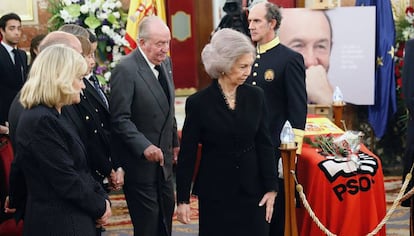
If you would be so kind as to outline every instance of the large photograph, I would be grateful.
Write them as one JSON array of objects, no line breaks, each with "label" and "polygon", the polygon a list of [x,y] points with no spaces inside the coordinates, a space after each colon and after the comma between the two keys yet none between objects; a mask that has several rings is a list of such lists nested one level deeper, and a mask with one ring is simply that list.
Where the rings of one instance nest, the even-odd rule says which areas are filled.
[{"label": "large photograph", "polygon": [[360,105],[374,105],[375,61],[375,7],[343,7],[327,10],[314,10],[302,8],[290,8],[282,9],[282,23],[279,32],[281,42],[287,46],[301,53],[304,57],[306,67],[308,99],[310,103],[322,104],[331,102],[334,89],[337,85],[342,93],[345,102]]}]

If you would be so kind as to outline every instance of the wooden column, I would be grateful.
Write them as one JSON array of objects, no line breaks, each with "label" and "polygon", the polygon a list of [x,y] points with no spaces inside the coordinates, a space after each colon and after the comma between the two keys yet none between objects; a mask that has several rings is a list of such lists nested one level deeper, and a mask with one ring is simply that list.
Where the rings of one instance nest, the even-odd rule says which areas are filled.
[{"label": "wooden column", "polygon": [[342,104],[334,104],[332,105],[333,111],[333,117],[335,125],[342,129],[346,129],[343,124],[343,116],[344,106],[346,105]]},{"label": "wooden column", "polygon": [[297,224],[296,217],[295,191],[295,183],[292,173],[291,175],[291,170],[295,171],[295,165],[296,151],[297,149],[296,144],[293,143],[292,145],[288,144],[286,145],[282,144],[280,148],[283,166],[284,187],[285,193],[285,219],[284,236],[297,236],[298,234]]}]

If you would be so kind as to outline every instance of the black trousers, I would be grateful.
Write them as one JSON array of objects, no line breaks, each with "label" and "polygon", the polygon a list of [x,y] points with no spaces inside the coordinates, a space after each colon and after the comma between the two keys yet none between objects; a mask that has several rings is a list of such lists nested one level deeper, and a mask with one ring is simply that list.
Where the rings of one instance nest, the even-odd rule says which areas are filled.
[{"label": "black trousers", "polygon": [[172,218],[174,211],[175,204],[173,186],[173,180],[172,177],[167,180],[163,178],[159,178],[158,183],[147,183],[125,182],[124,188],[123,188],[132,222],[134,229],[134,236],[171,236],[172,226]]}]

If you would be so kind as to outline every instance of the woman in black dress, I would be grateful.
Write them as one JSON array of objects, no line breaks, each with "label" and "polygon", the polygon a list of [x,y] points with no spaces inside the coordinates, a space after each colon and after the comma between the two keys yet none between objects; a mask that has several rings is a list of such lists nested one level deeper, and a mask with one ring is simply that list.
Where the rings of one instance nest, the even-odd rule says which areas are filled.
[{"label": "woman in black dress", "polygon": [[[177,208],[178,220],[184,223],[189,223],[190,209],[189,202],[190,192],[198,196],[199,202],[199,236],[224,235],[246,235],[267,236],[275,198],[277,185],[276,166],[273,147],[268,126],[267,112],[263,90],[243,83],[250,73],[255,54],[255,50],[249,38],[237,31],[230,29],[221,29],[214,34],[210,43],[205,46],[202,53],[202,59],[207,72],[213,80],[210,86],[194,94],[187,99],[186,106],[186,116],[182,133],[182,139],[177,168]],[[192,188],[192,177],[194,173],[198,144],[202,144],[201,162]]]}]

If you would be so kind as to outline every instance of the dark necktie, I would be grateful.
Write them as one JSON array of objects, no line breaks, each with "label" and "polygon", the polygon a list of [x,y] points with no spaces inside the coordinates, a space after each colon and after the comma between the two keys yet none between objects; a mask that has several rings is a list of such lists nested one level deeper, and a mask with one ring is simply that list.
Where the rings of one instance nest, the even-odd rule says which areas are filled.
[{"label": "dark necktie", "polygon": [[23,62],[21,57],[17,49],[13,49],[12,51],[14,55],[14,59],[15,65],[14,63],[15,69],[16,71],[18,76],[19,76],[21,81],[24,81],[24,77]]},{"label": "dark necktie", "polygon": [[159,72],[158,79],[159,82],[164,91],[164,92],[166,95],[168,99],[169,102],[170,100],[170,94],[169,96],[167,81],[162,69],[161,69],[160,65],[156,65],[154,68]]},{"label": "dark necktie", "polygon": [[97,79],[94,75],[91,75],[89,78],[89,79],[92,83],[96,91],[100,97],[101,99],[104,103],[107,109],[108,107],[109,109],[109,105],[107,100],[103,92],[100,87],[99,83]]}]

